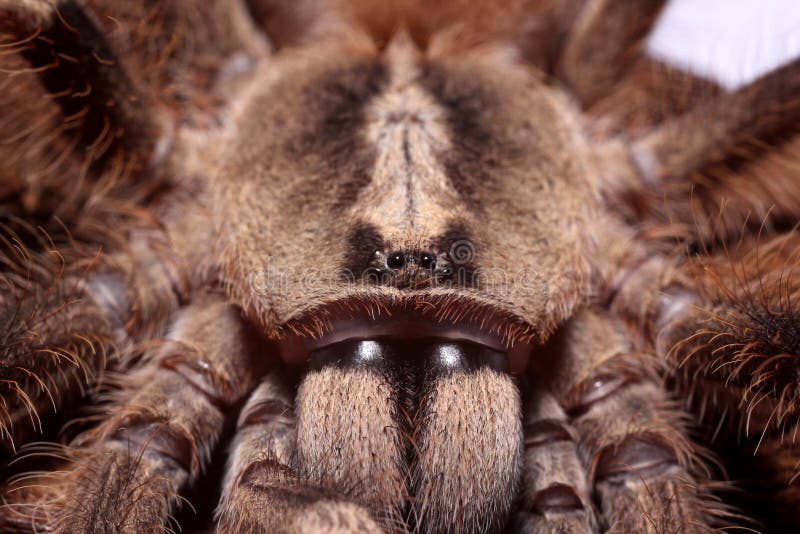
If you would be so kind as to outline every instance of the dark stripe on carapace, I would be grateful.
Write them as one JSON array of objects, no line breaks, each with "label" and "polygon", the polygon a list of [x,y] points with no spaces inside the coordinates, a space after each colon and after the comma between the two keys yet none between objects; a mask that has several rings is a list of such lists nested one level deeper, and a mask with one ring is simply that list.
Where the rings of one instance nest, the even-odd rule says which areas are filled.
[{"label": "dark stripe on carapace", "polygon": [[385,245],[384,239],[373,224],[359,222],[352,227],[348,234],[347,245],[343,267],[343,274],[349,282],[362,280],[369,275],[368,269],[380,268],[380,265],[374,264],[375,252],[383,250]]},{"label": "dark stripe on carapace", "polygon": [[334,212],[340,212],[353,204],[361,191],[371,180],[376,155],[374,147],[369,147],[364,138],[365,110],[368,104],[386,86],[387,72],[383,63],[376,59],[360,62],[348,67],[329,70],[306,86],[304,91],[305,111],[312,121],[299,137],[290,140],[286,147],[289,152],[314,163],[309,170],[309,178],[298,193],[298,202],[306,202],[318,195],[333,194],[335,199],[331,205]]},{"label": "dark stripe on carapace", "polygon": [[470,231],[464,222],[458,220],[449,222],[443,233],[433,239],[434,249],[438,252],[446,253],[452,269],[452,274],[449,279],[449,283],[455,286],[464,287],[479,288],[479,281],[476,272],[479,251]]},{"label": "dark stripe on carapace", "polygon": [[518,143],[500,134],[502,130],[494,125],[497,121],[496,110],[502,106],[495,92],[481,82],[480,78],[463,71],[430,62],[423,66],[419,82],[445,110],[447,123],[450,134],[451,148],[437,155],[453,187],[470,206],[477,209],[481,207],[481,190],[496,188],[495,177],[502,170],[502,166],[519,158],[520,151]]}]

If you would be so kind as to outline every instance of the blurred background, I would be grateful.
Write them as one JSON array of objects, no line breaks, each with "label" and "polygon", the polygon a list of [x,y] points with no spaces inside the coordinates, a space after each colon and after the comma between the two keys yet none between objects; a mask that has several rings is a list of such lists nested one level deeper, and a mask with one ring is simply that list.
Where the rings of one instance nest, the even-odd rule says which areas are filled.
[{"label": "blurred background", "polygon": [[660,17],[648,41],[648,51],[652,56],[699,75],[712,79],[729,90],[744,84],[800,55],[800,0],[671,0]]}]

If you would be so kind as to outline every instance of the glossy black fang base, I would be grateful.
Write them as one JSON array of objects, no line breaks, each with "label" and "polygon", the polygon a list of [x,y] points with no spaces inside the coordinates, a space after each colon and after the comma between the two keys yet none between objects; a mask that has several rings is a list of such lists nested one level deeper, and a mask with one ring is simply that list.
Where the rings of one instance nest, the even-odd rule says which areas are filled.
[{"label": "glossy black fang base", "polygon": [[[458,415],[475,411],[489,414],[487,407],[494,406],[491,400],[478,400],[475,395],[453,395],[452,383],[471,379],[485,380],[486,376],[475,376],[479,374],[497,375],[507,373],[507,355],[474,342],[433,337],[401,340],[395,337],[377,336],[372,338],[346,340],[312,351],[309,358],[310,374],[335,367],[353,372],[373,374],[390,392],[394,412],[392,428],[398,432],[399,453],[404,455],[403,465],[415,466],[431,443],[429,432],[442,432],[441,418],[450,417],[456,426],[460,420]],[[403,482],[408,501],[397,505],[397,511],[410,532],[436,532],[441,530],[426,523],[425,514],[426,488],[438,487],[433,481],[422,481],[420,472],[410,467]],[[513,470],[513,463],[499,466],[476,465],[471,467],[477,470]],[[458,477],[451,464],[443,463],[434,468]],[[475,442],[469,439],[457,445],[467,451]],[[428,451],[426,461],[439,456]],[[485,428],[489,432],[495,432],[490,424]]]},{"label": "glossy black fang base", "polygon": [[485,367],[501,372],[507,372],[507,359],[505,354],[469,341],[428,338],[406,341],[385,337],[378,337],[371,339],[359,339],[343,341],[311,352],[308,364],[312,370],[331,365],[344,368],[373,368],[384,373],[395,368],[405,368],[411,365],[434,375],[439,375],[457,371],[470,372]]}]

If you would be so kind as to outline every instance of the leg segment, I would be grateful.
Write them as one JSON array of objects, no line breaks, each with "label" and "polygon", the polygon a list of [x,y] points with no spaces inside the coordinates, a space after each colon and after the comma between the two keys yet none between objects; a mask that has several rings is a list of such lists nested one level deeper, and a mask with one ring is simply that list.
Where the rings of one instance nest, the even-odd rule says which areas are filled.
[{"label": "leg segment", "polygon": [[278,371],[269,374],[249,399],[239,419],[237,435],[232,451],[224,487],[223,498],[218,510],[219,522],[218,531],[222,533],[249,533],[264,532],[287,533],[355,531],[367,533],[382,531],[368,512],[357,504],[342,499],[340,492],[325,489],[300,477],[297,468],[297,421],[284,377]]},{"label": "leg segment", "polygon": [[177,493],[185,483],[192,481],[202,469],[221,432],[227,408],[250,390],[265,360],[256,358],[259,341],[241,320],[239,310],[225,303],[217,295],[200,296],[196,302],[178,315],[165,344],[158,348],[142,369],[125,378],[124,390],[110,409],[112,417],[76,442],[75,460],[64,470],[43,477],[35,484],[28,483],[8,492],[9,499],[25,504],[13,508],[20,522],[64,532],[142,532],[163,526],[177,503]]},{"label": "leg segment", "polygon": [[[18,39],[15,49],[25,58],[62,109],[65,121],[81,128],[81,142],[93,161],[111,152],[110,147],[123,146],[137,155],[139,163],[146,167],[164,155],[163,151],[173,140],[176,106],[184,104],[179,113],[187,114],[209,106],[208,101],[198,102],[198,91],[209,92],[225,75],[224,68],[236,53],[251,60],[268,54],[266,39],[252,26],[242,1],[191,2],[170,0],[146,3],[94,2],[89,7],[76,0],[6,2],[0,0],[0,29]],[[186,109],[185,102],[190,102],[196,109]],[[172,102],[164,102],[165,95],[172,97]]]},{"label": "leg segment", "polygon": [[594,104],[587,112],[591,119],[590,125],[592,134],[597,137],[627,136],[640,135],[675,117],[688,113],[696,106],[710,99],[718,97],[722,91],[714,82],[698,77],[643,54],[631,67],[627,75],[615,85],[609,94]]},{"label": "leg segment", "polygon": [[756,146],[759,141],[766,141],[788,126],[794,125],[800,114],[800,107],[795,100],[800,88],[800,61],[795,61],[768,74],[744,88],[709,102],[637,139],[632,154],[646,182],[653,184],[683,178],[707,165],[720,161],[731,155],[736,146],[746,140]]},{"label": "leg segment", "polygon": [[625,67],[631,64],[638,55],[638,47],[652,25],[661,8],[665,4],[664,0],[642,0],[635,2],[623,0],[589,0],[585,4],[566,40],[565,47],[561,55],[557,71],[579,98],[587,107],[606,94],[621,78]]},{"label": "leg segment", "polygon": [[98,21],[74,0],[62,0],[57,2],[20,2],[6,13],[1,13],[5,3],[0,4],[0,12],[9,22],[7,29],[21,40],[30,40],[29,46],[20,47],[21,53],[36,71],[45,86],[58,102],[66,119],[78,122],[83,131],[81,142],[95,160],[111,146],[123,140],[147,161],[161,135],[170,128],[163,119],[169,115],[157,106],[138,80],[132,79],[130,74],[108,45]]},{"label": "leg segment", "polygon": [[26,252],[19,237],[0,235],[0,265],[3,271],[0,275],[0,398],[0,451],[12,450],[36,434],[43,434],[42,417],[56,411],[88,389],[96,386],[97,380],[105,369],[107,352],[118,336],[120,326],[102,304],[93,298],[78,269],[64,266],[65,259],[75,255],[75,251],[50,247],[41,252]]},{"label": "leg segment", "polygon": [[[683,203],[689,195],[692,173],[707,172],[713,187],[707,195],[719,202],[719,196],[743,197],[737,203],[746,203],[754,193],[761,199],[768,198],[783,212],[797,214],[798,191],[793,167],[773,162],[772,172],[752,171],[751,183],[740,180],[725,166],[726,162],[738,163],[738,168],[765,149],[787,140],[796,132],[800,111],[796,96],[800,90],[800,61],[794,61],[764,76],[746,87],[707,101],[684,114],[638,136],[631,141],[631,146],[622,150],[618,141],[611,141],[607,146],[608,161],[617,160],[614,172],[623,178],[617,181],[621,194],[643,193],[655,186],[672,193],[679,190]],[[784,154],[784,159],[794,160],[790,154]],[[742,206],[736,210],[747,212]],[[691,223],[692,219],[688,218],[684,223]]]},{"label": "leg segment", "polygon": [[39,254],[19,252],[16,237],[13,243],[0,236],[8,251],[0,256],[0,263],[5,271],[1,279],[6,291],[0,298],[0,417],[0,441],[4,448],[13,449],[15,442],[24,443],[34,432],[42,433],[40,417],[58,410],[79,394],[99,386],[99,377],[107,370],[115,371],[124,366],[122,352],[129,341],[162,334],[168,314],[177,308],[183,289],[176,267],[157,252],[158,247],[143,239],[134,239],[125,253],[106,256],[76,249],[50,249]]},{"label": "leg segment", "polygon": [[658,316],[659,333],[657,346],[667,359],[679,390],[687,400],[687,405],[703,419],[706,427],[717,430],[706,438],[715,443],[734,442],[732,477],[758,478],[758,485],[752,489],[771,501],[765,509],[771,510],[769,517],[756,517],[766,524],[797,524],[798,464],[800,397],[798,382],[800,369],[800,330],[798,319],[800,236],[793,232],[758,243],[742,242],[740,249],[695,260],[675,274],[676,281],[663,293],[661,312]]},{"label": "leg segment", "polygon": [[800,410],[800,396],[797,385],[800,330],[797,326],[800,264],[800,234],[793,232],[760,243],[742,242],[740,249],[695,260],[676,273],[679,284],[664,292],[664,305],[658,321],[661,327],[658,345],[674,365],[682,385],[699,396],[705,396],[699,387],[693,387],[701,378],[717,388],[730,388],[733,395],[722,396],[718,400],[730,399],[733,413],[745,409],[749,424],[743,429],[748,435],[795,425]]},{"label": "leg segment", "polygon": [[[797,97],[800,92],[800,61],[796,60],[735,91],[704,99],[682,114],[644,131],[623,132],[623,138],[613,138],[599,150],[607,168],[603,182],[615,207],[635,200],[638,214],[672,226],[679,239],[694,239],[702,242],[737,239],[743,227],[758,229],[758,224],[788,226],[800,216],[800,189],[796,175],[798,146],[800,141],[797,137],[800,108]],[[616,105],[623,104],[629,109],[635,109],[635,96],[621,90]]]},{"label": "leg segment", "polygon": [[586,472],[579,457],[574,437],[575,432],[569,424],[567,416],[554,398],[542,388],[534,384],[527,400],[524,418],[524,442],[525,448],[523,481],[524,485],[519,510],[516,515],[516,531],[534,534],[561,534],[598,532],[586,477]]},{"label": "leg segment", "polygon": [[697,466],[694,452],[687,440],[684,416],[667,398],[659,383],[654,358],[633,352],[620,327],[598,311],[588,310],[575,317],[548,347],[557,352],[559,358],[542,358],[535,363],[537,375],[551,377],[550,390],[572,419],[603,519],[610,532],[650,532],[679,531],[702,532],[710,529],[711,520],[709,502],[697,487],[691,471]]},{"label": "leg segment", "polygon": [[102,309],[86,295],[74,280],[70,282],[60,281],[45,287],[36,286],[9,288],[4,298],[0,299],[0,394],[0,450],[14,450],[16,445],[26,442],[35,433],[40,435],[43,431],[41,417],[62,407],[84,388],[93,387],[106,365],[106,351],[113,338],[113,329]]}]

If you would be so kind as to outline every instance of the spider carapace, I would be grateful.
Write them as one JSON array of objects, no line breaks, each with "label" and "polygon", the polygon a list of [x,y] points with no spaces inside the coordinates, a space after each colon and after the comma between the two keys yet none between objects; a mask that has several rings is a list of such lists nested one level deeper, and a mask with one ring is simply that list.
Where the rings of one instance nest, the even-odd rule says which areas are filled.
[{"label": "spider carapace", "polygon": [[[0,296],[0,440],[4,456],[0,528],[15,531],[144,532],[206,523],[221,532],[704,532],[718,528],[793,525],[800,518],[795,480],[800,332],[796,319],[800,199],[798,144],[800,64],[792,62],[741,89],[728,91],[647,57],[640,47],[664,1],[385,2],[234,0],[77,1],[0,0],[1,60],[0,135],[3,292]],[[188,507],[204,493],[216,512]],[[759,479],[732,493],[730,477]]]}]

